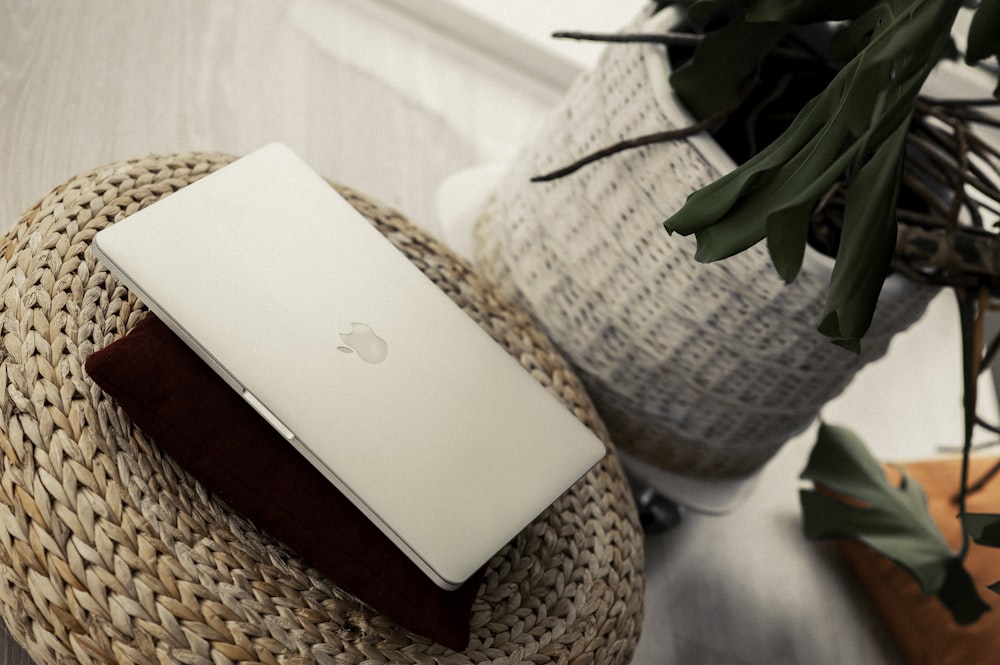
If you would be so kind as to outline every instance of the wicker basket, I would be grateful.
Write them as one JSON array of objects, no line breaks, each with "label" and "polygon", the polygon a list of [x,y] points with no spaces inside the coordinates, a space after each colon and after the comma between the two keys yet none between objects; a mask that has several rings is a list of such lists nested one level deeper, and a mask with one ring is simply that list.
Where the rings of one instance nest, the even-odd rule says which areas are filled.
[{"label": "wicker basket", "polygon": [[[470,646],[460,654],[404,631],[342,590],[205,490],[146,438],[86,376],[81,366],[89,354],[125,334],[143,316],[144,307],[94,260],[88,245],[97,231],[220,167],[232,159],[223,155],[187,154],[117,163],[79,176],[54,190],[21,218],[6,237],[0,256],[2,312],[0,459],[0,610],[12,634],[38,663],[317,663],[628,662],[642,626],[642,537],[630,491],[610,443],[608,456],[491,561],[473,609]],[[607,443],[607,434],[576,377],[521,310],[505,303],[467,266],[396,213],[348,189],[340,191],[396,245]]]},{"label": "wicker basket", "polygon": [[[919,318],[936,290],[897,278],[889,280],[860,357],[839,349],[815,330],[823,312],[832,263],[810,252],[798,278],[788,287],[777,277],[763,244],[714,265],[694,261],[695,239],[668,235],[661,223],[684,204],[687,196],[734,166],[722,150],[707,137],[667,142],[615,154],[559,180],[529,183],[531,177],[551,172],[619,141],[693,124],[668,87],[669,65],[661,46],[634,44],[609,44],[595,69],[579,78],[501,182],[477,224],[477,258],[485,276],[504,293],[524,304],[578,370],[618,446],[639,458],[667,470],[700,476],[738,476],[758,470],[789,438],[812,422],[822,405],[841,391],[861,367],[884,354],[893,335]],[[627,32],[660,31],[671,18],[662,12],[651,19],[641,16]]]}]

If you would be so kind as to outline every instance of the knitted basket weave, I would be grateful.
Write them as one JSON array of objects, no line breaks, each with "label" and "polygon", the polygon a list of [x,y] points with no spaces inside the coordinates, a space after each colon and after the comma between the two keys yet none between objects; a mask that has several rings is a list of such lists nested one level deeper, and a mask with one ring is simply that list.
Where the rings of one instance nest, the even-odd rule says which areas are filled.
[{"label": "knitted basket weave", "polygon": [[[662,143],[618,153],[553,182],[530,183],[529,178],[553,171],[623,140],[693,124],[668,87],[669,65],[662,47],[645,44],[610,44],[593,70],[580,77],[512,164],[477,223],[477,259],[483,273],[500,291],[525,305],[580,374],[619,447],[656,466],[678,472],[708,476],[737,476],[757,470],[792,436],[812,422],[820,407],[844,388],[860,367],[884,354],[893,335],[919,317],[936,290],[891,279],[859,357],[834,346],[815,330],[823,312],[831,267],[811,253],[798,278],[787,287],[778,277],[762,244],[722,262],[706,265],[694,261],[695,238],[668,235],[661,224],[696,190],[722,175],[730,159],[706,137]],[[640,16],[626,32],[664,31],[663,16]]]},{"label": "knitted basket weave", "polygon": [[145,308],[94,259],[88,245],[96,232],[232,161],[221,154],[183,154],[116,163],[76,177],[51,192],[15,224],[0,248],[2,307],[0,462],[0,611],[12,634],[39,663],[333,663],[383,662],[406,663],[626,663],[632,656],[640,631],[643,587],[641,533],[629,487],[602,425],[576,377],[523,311],[504,302],[471,269],[396,213],[346,188],[338,188],[366,217],[607,443],[610,454],[492,560],[473,610],[470,646],[460,654],[404,631],[352,597],[205,490],[150,441],[82,371],[87,355],[125,334],[142,316]]}]

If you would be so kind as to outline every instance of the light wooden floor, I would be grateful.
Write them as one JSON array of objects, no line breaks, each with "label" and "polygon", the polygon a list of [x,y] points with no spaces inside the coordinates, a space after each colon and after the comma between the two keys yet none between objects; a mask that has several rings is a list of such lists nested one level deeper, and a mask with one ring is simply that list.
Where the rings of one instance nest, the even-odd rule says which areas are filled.
[{"label": "light wooden floor", "polygon": [[[287,142],[321,172],[399,207],[417,222],[435,228],[434,192],[445,177],[459,169],[510,156],[560,92],[552,86],[416,26],[386,18],[377,0],[217,0],[40,2],[5,0],[0,23],[0,231],[44,193],[73,174],[115,160],[158,152],[209,150],[244,153],[270,140]],[[797,479],[810,441],[794,440],[762,476],[758,490],[737,513],[721,518],[691,515],[677,531],[648,540],[646,621],[636,663],[809,663],[817,665],[899,663],[895,649],[843,567],[827,550],[804,543],[798,530]],[[874,370],[874,388],[855,388],[839,408],[849,416],[871,408],[869,395],[913,379],[890,368]],[[930,340],[954,339],[948,302],[914,334]],[[10,665],[29,662],[9,639],[0,639],[0,661]],[[911,426],[920,428],[921,416],[934,417],[934,408],[916,404]],[[940,384],[937,365],[927,364],[918,372]],[[943,348],[944,364],[953,369],[950,348]]]}]

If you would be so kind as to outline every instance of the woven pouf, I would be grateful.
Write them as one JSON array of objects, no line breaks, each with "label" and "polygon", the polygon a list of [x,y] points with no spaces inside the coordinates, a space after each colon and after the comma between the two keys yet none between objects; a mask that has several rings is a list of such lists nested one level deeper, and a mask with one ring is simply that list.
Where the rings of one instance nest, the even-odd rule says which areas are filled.
[{"label": "woven pouf", "polygon": [[87,376],[82,365],[90,354],[126,334],[144,315],[144,307],[95,260],[88,247],[96,232],[228,163],[233,158],[212,154],[186,154],[121,162],[72,178],[30,209],[7,234],[0,254],[3,295],[0,448],[0,611],[13,635],[39,663],[333,663],[386,662],[411,663],[625,663],[631,659],[640,631],[643,581],[641,532],[629,488],[605,431],[578,380],[524,312],[501,300],[467,265],[394,212],[346,188],[337,189],[456,302],[608,444],[609,455],[491,560],[472,612],[470,646],[461,654],[405,631],[347,593],[206,490],[147,438]]}]

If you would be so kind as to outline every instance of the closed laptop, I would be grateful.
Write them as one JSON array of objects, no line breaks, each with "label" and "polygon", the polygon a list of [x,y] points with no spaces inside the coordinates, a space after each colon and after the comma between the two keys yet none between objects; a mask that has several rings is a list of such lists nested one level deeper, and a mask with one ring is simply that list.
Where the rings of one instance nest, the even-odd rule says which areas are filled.
[{"label": "closed laptop", "polygon": [[97,257],[289,441],[289,454],[303,454],[443,589],[459,586],[604,455],[604,445],[343,198],[285,146],[272,143],[96,234],[92,248]]}]

